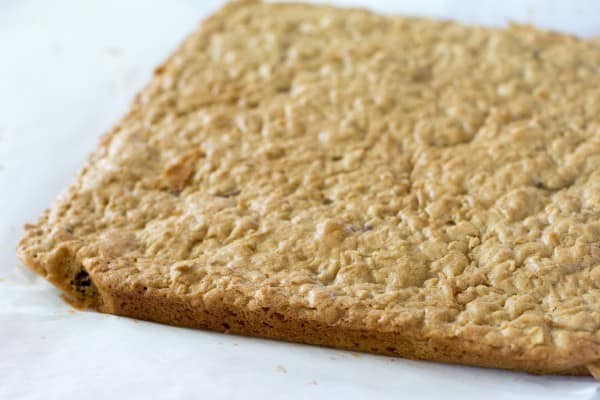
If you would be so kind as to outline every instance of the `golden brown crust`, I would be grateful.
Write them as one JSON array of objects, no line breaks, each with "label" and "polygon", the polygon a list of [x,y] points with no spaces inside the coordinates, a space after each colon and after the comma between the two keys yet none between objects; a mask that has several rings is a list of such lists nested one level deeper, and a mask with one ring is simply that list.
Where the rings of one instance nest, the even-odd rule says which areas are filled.
[{"label": "golden brown crust", "polygon": [[576,367],[559,371],[549,371],[536,361],[532,360],[502,357],[494,347],[483,348],[477,343],[457,343],[456,339],[450,339],[414,337],[373,331],[331,327],[330,325],[310,320],[305,320],[266,307],[251,311],[234,305],[217,302],[206,308],[192,302],[141,291],[112,292],[111,304],[104,307],[100,311],[134,318],[193,328],[207,329],[220,332],[268,338],[351,350],[383,355],[480,366],[525,371],[536,374],[553,373],[582,376],[590,375],[586,367]]},{"label": "golden brown crust", "polygon": [[69,294],[73,301],[107,312],[163,322],[408,357],[547,373],[585,373],[600,357],[599,333],[600,229],[600,103],[600,47],[594,42],[518,26],[502,30],[467,27],[447,22],[380,16],[364,11],[302,5],[246,2],[228,5],[204,22],[160,68],[122,121],[105,136],[71,186],[34,225],[28,225],[18,250],[21,260]]}]

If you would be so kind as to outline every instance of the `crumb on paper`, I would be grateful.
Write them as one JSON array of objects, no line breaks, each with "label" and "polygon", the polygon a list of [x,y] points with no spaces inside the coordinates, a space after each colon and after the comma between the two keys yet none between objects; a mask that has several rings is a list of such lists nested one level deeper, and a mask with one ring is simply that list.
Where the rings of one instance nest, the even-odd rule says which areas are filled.
[{"label": "crumb on paper", "polygon": [[355,358],[360,358],[360,354],[354,353],[352,353],[351,356]]},{"label": "crumb on paper", "polygon": [[287,369],[283,366],[281,365],[277,365],[276,370],[278,372],[285,373],[283,374],[287,373]]},{"label": "crumb on paper", "polygon": [[122,54],[122,49],[118,48],[107,48],[106,51],[106,53],[112,56],[118,56]]},{"label": "crumb on paper", "polygon": [[72,315],[76,312],[72,309],[70,309],[66,311],[67,314]]},{"label": "crumb on paper", "polygon": [[313,379],[310,383],[313,385],[318,385],[318,382],[317,381]]},{"label": "crumb on paper", "polygon": [[139,323],[139,321],[135,319],[130,320],[135,324]]}]

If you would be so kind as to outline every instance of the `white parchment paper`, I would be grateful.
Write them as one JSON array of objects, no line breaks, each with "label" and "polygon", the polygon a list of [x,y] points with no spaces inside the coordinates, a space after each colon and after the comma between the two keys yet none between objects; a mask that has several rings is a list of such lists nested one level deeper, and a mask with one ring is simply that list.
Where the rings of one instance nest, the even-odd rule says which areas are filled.
[{"label": "white parchment paper", "polygon": [[[99,0],[0,0],[0,399],[117,399],[121,398],[210,399],[280,398],[297,399],[358,398],[423,399],[600,399],[598,384],[590,378],[540,377],[518,373],[404,360],[170,327],[90,312],[74,311],[59,299],[57,290],[19,265],[14,250],[23,224],[34,219],[68,183],[98,139],[124,111],[136,91],[149,79],[152,70],[203,17],[219,5],[219,1]],[[527,0],[482,1],[446,0],[365,1],[333,1],[333,3],[366,6],[379,11],[460,19],[464,22],[502,26],[510,19],[587,36],[600,35],[600,3],[595,0]]]}]

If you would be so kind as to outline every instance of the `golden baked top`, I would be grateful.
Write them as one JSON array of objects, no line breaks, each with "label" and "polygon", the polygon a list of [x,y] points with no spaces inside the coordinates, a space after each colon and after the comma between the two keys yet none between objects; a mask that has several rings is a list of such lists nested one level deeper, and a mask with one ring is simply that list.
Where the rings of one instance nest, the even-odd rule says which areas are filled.
[{"label": "golden baked top", "polygon": [[294,4],[247,3],[230,4],[202,24],[156,73],[150,85],[139,95],[132,109],[104,139],[70,187],[36,224],[28,226],[19,250],[23,260],[57,282],[58,264],[81,264],[91,276],[91,286],[119,286],[164,291],[203,303],[226,290],[247,309],[277,305],[300,317],[351,328],[457,338],[546,363],[558,370],[600,359],[600,43],[521,26],[495,30],[425,19],[380,16],[366,11]]}]

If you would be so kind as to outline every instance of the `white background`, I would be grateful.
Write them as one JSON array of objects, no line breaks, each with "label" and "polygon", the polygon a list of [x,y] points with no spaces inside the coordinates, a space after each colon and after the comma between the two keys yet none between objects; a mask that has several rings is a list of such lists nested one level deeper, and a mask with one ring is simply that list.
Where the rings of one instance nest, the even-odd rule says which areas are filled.
[{"label": "white background", "polygon": [[[60,300],[56,290],[21,266],[14,251],[23,224],[34,219],[68,183],[104,131],[109,129],[150,75],[152,70],[203,17],[218,6],[219,1],[21,0],[0,0],[0,399],[206,398],[211,399],[250,398],[377,398],[512,399],[600,399],[598,385],[590,378],[538,377],[525,374],[388,358],[169,327],[90,312],[74,311]],[[341,4],[364,5],[381,11],[456,18],[465,22],[504,26],[508,18],[587,36],[600,35],[600,2],[593,0],[518,1],[411,0],[407,1],[337,1]]]}]

